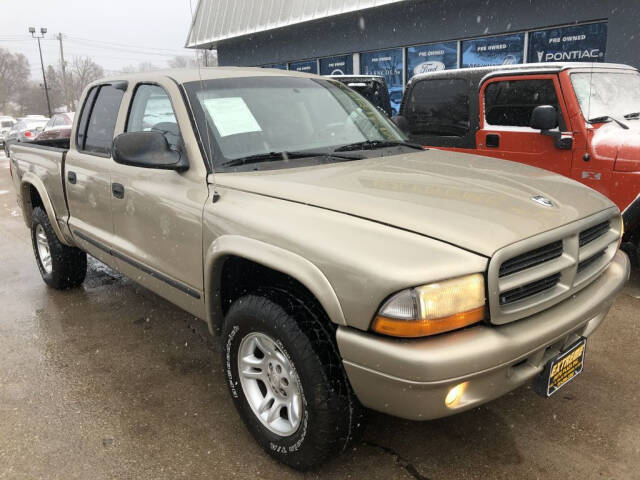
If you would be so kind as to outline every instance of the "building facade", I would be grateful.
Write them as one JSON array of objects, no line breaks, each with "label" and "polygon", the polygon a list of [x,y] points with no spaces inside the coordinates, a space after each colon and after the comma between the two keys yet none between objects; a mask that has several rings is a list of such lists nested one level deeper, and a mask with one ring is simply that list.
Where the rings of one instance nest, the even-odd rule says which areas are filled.
[{"label": "building facade", "polygon": [[372,74],[385,76],[393,103],[398,102],[407,81],[415,74],[430,71],[488,65],[558,61],[586,61],[622,63],[640,67],[640,3],[636,0],[484,0],[270,0],[201,0],[186,45],[193,48],[217,48],[220,65],[262,66],[325,74]]}]

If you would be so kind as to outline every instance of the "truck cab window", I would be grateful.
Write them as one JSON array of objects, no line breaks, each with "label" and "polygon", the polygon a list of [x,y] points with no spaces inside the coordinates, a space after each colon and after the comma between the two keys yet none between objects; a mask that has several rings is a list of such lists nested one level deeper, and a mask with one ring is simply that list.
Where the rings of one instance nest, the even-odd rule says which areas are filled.
[{"label": "truck cab window", "polygon": [[410,135],[464,136],[469,131],[469,101],[467,80],[459,79],[437,79],[418,81],[411,90],[409,99],[404,114],[410,126]]},{"label": "truck cab window", "polygon": [[169,97],[166,91],[160,86],[147,84],[143,84],[137,87],[132,102],[126,128],[126,132],[156,131],[160,131],[164,133],[170,145],[177,146],[181,137],[174,111]]},{"label": "truck cab window", "polygon": [[555,107],[559,115],[560,124],[562,125],[558,99],[552,79],[528,79],[524,80],[496,81],[486,86],[484,97],[486,123],[495,126],[511,126],[528,127],[530,123],[530,118],[534,108],[541,105],[551,105]]},{"label": "truck cab window", "polygon": [[86,137],[84,143],[84,151],[104,155],[110,155],[113,141],[113,136],[119,109],[124,92],[110,85],[101,86],[94,103],[90,115],[86,131]]}]

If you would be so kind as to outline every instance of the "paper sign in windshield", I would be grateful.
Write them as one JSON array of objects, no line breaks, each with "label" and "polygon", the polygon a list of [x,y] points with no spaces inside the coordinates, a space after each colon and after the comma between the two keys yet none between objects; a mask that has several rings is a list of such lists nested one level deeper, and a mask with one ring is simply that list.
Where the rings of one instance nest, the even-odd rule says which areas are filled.
[{"label": "paper sign in windshield", "polygon": [[224,137],[237,134],[263,131],[242,97],[229,97],[227,98],[220,98],[204,99],[203,103],[214,123],[221,137]]}]

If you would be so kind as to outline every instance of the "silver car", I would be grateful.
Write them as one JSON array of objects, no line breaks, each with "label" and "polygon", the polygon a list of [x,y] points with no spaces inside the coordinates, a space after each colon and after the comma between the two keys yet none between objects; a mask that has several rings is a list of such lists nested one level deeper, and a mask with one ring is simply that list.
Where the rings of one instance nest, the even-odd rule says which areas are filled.
[{"label": "silver car", "polygon": [[16,123],[5,136],[3,141],[5,153],[9,157],[9,148],[12,143],[21,142],[30,142],[36,139],[37,135],[41,132],[49,120],[47,117],[27,117]]},{"label": "silver car", "polygon": [[4,140],[5,136],[17,122],[13,117],[7,116],[0,116],[0,146],[4,146]]}]

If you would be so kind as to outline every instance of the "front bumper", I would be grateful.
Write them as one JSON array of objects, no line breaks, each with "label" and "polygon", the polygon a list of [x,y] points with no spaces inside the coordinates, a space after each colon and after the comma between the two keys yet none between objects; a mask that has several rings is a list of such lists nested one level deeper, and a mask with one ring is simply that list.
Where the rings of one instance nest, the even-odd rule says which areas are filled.
[{"label": "front bumper", "polygon": [[[518,387],[540,373],[548,361],[580,337],[588,337],[601,324],[616,296],[630,276],[630,264],[626,255],[619,250],[611,263],[598,279],[575,295],[552,307],[529,318],[499,326],[481,325],[450,333],[417,340],[401,340],[379,336],[346,327],[338,327],[337,342],[349,380],[360,402],[366,407],[399,417],[415,420],[427,420],[446,416],[469,409],[496,398]],[[463,382],[469,382],[460,400],[452,409],[445,405],[445,398],[452,387]]]}]

